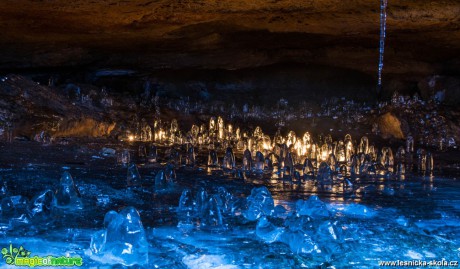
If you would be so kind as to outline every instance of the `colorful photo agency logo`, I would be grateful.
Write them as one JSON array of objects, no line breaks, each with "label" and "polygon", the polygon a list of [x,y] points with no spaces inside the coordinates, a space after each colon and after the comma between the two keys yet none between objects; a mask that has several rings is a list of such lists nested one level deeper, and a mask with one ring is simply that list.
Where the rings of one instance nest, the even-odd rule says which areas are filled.
[{"label": "colorful photo agency logo", "polygon": [[4,260],[8,265],[32,267],[49,266],[69,267],[78,266],[82,266],[83,262],[81,257],[67,257],[63,256],[59,257],[51,256],[42,257],[38,256],[30,256],[31,252],[27,250],[22,246],[18,248],[10,244],[9,247],[2,248],[1,252]]}]

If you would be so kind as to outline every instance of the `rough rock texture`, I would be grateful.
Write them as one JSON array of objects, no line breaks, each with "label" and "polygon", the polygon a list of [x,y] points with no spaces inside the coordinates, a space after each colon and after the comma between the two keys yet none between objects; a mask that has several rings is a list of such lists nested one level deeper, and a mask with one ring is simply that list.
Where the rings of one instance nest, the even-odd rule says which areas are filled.
[{"label": "rough rock texture", "polygon": [[110,114],[105,111],[100,107],[94,106],[91,104],[84,105],[72,103],[71,94],[63,89],[49,87],[40,85],[25,77],[12,75],[0,83],[0,127],[6,127],[4,125],[12,125],[14,135],[33,137],[42,131],[49,133],[54,136],[86,136],[90,137],[107,136],[112,132],[115,126]]},{"label": "rough rock texture", "polygon": [[[372,77],[375,82],[378,59],[379,13],[380,1],[354,0],[350,1],[334,0],[255,0],[251,1],[233,0],[214,1],[210,0],[145,0],[129,1],[107,0],[100,1],[84,0],[2,0],[0,4],[0,25],[2,32],[0,39],[0,68],[8,72],[33,68],[73,67],[78,68],[131,68],[145,71],[171,69],[232,69],[252,68],[281,63],[299,63],[314,67],[319,66],[331,67],[329,73],[344,76],[350,69]],[[396,90],[409,92],[420,91],[419,84],[435,75],[451,77],[458,80],[460,72],[460,2],[456,0],[431,1],[409,0],[389,1],[387,35],[384,74],[384,89],[390,92]],[[458,98],[458,84],[448,88],[446,95],[453,91]]]},{"label": "rough rock texture", "polygon": [[405,137],[401,128],[401,123],[399,119],[394,115],[390,112],[388,112],[378,117],[377,121],[378,127],[382,137],[386,139],[391,138],[402,139],[406,138]]}]

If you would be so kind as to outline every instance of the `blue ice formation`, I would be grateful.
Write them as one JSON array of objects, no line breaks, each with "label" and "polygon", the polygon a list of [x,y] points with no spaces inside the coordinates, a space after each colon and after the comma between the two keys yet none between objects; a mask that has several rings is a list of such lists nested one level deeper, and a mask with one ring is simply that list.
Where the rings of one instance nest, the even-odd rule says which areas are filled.
[{"label": "blue ice formation", "polygon": [[126,266],[139,265],[144,265],[148,263],[148,244],[139,213],[134,207],[127,207],[118,213],[114,211],[110,211],[105,215],[104,222],[105,229],[97,232],[92,236],[88,255],[93,259],[106,264],[121,264]]},{"label": "blue ice formation", "polygon": [[70,173],[66,171],[61,177],[59,185],[55,193],[53,204],[54,207],[58,208],[74,210],[83,208],[82,202],[80,198],[80,194],[74,183],[73,179]]},{"label": "blue ice formation", "polygon": [[224,211],[227,212],[231,210],[231,203],[233,200],[233,196],[225,190],[225,188],[221,187],[216,194],[209,195],[204,188],[199,188],[193,200],[191,190],[187,189],[184,189],[179,200],[179,204],[177,211],[179,222],[177,227],[185,231],[189,230],[199,223],[200,229],[221,230],[227,228],[224,224]]},{"label": "blue ice formation", "polygon": [[137,167],[135,163],[131,163],[128,167],[127,174],[127,185],[130,186],[137,186],[141,185],[141,178]]},{"label": "blue ice formation", "polygon": [[271,243],[276,242],[280,240],[281,235],[283,235],[286,229],[282,227],[278,227],[273,224],[264,216],[262,216],[259,220],[256,227],[256,235],[260,238],[267,243]]},{"label": "blue ice formation", "polygon": [[50,216],[52,211],[52,204],[54,199],[54,195],[52,191],[50,190],[46,190],[33,197],[32,199],[29,203],[27,207],[27,211],[30,217],[33,218],[46,218]]},{"label": "blue ice formation", "polygon": [[246,202],[246,208],[243,212],[243,216],[250,221],[254,221],[258,219],[262,216],[271,216],[274,210],[274,201],[268,189],[264,186],[260,187],[251,189],[251,195],[247,197]]},{"label": "blue ice formation", "polygon": [[331,215],[330,214],[324,202],[323,202],[315,195],[311,195],[308,200],[298,200],[296,203],[296,211],[298,215],[303,216],[309,216],[316,219],[319,218],[327,218]]},{"label": "blue ice formation", "polygon": [[[287,217],[281,227],[277,226],[270,222],[269,218],[262,216],[259,220],[256,227],[256,235],[266,243],[280,242],[288,245],[293,253],[305,255],[320,255],[328,260],[335,254],[343,252],[345,248],[345,241],[354,240],[353,236],[348,234],[344,234],[347,229],[347,225],[341,224],[332,217],[325,203],[319,200],[318,196],[311,196],[307,201],[299,200],[296,204],[296,212]],[[361,213],[366,212],[366,208],[354,205],[346,210],[352,212],[356,212]],[[277,219],[278,223],[283,219]]]}]

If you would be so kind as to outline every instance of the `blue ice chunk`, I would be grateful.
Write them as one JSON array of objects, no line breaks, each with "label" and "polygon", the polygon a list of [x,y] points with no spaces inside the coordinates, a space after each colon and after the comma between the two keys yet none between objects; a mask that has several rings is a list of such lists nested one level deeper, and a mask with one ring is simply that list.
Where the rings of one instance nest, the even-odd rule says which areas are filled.
[{"label": "blue ice chunk", "polygon": [[6,197],[2,199],[1,204],[1,212],[3,217],[5,217],[9,218],[14,216],[15,214],[15,208],[13,202],[10,197]]},{"label": "blue ice chunk", "polygon": [[268,189],[265,186],[257,188],[253,188],[249,197],[247,197],[246,209],[243,213],[243,216],[247,219],[251,221],[257,220],[262,216],[268,216],[272,215],[274,208],[274,201]]},{"label": "blue ice chunk", "polygon": [[99,231],[92,235],[89,254],[91,258],[105,264],[121,264],[127,266],[131,266],[136,264],[143,265],[148,264],[148,244],[143,226],[138,211],[132,207],[128,207],[117,213],[114,211],[109,211],[106,215],[104,220],[105,230]]},{"label": "blue ice chunk", "polygon": [[210,150],[208,157],[208,166],[212,167],[216,167],[220,164],[219,163],[216,151],[214,150]]},{"label": "blue ice chunk", "polygon": [[194,203],[192,195],[190,189],[184,189],[181,196],[179,200],[178,212],[186,212],[193,211]]},{"label": "blue ice chunk", "polygon": [[221,186],[221,187],[218,188],[218,203],[222,211],[222,212],[227,213],[231,212],[233,201],[234,203],[234,198],[232,194],[225,189],[225,188]]},{"label": "blue ice chunk", "polygon": [[225,228],[223,225],[223,221],[221,209],[217,202],[218,196],[219,195],[212,195],[208,200],[205,207],[200,220],[201,221],[201,225],[203,228],[210,229],[220,229]]},{"label": "blue ice chunk", "polygon": [[260,151],[257,151],[256,154],[254,161],[254,168],[259,172],[264,170],[265,159],[263,155]]},{"label": "blue ice chunk", "polygon": [[325,254],[329,255],[340,252],[343,241],[342,236],[342,231],[337,222],[325,221],[319,225],[313,238],[317,242],[321,243],[321,248],[324,253]]},{"label": "blue ice chunk", "polygon": [[181,196],[179,201],[179,205],[177,209],[178,217],[179,221],[177,227],[182,230],[184,231],[188,231],[194,228],[194,225],[192,221],[192,218],[194,214],[194,202],[190,189],[184,189]]},{"label": "blue ice chunk", "polygon": [[195,203],[195,209],[197,213],[198,211],[198,215],[202,215],[206,207],[208,199],[208,195],[205,189],[201,187],[200,187],[197,192],[196,194]]},{"label": "blue ice chunk", "polygon": [[235,168],[235,159],[233,151],[231,147],[228,147],[226,150],[225,157],[224,155],[223,162],[223,167],[224,169],[228,169],[230,170]]},{"label": "blue ice chunk", "polygon": [[256,228],[256,235],[260,238],[267,243],[271,243],[279,241],[280,237],[285,232],[285,228],[281,227],[278,227],[273,224],[264,216],[262,216],[258,221]]},{"label": "blue ice chunk", "polygon": [[127,172],[127,185],[130,186],[137,186],[141,185],[141,177],[138,171],[138,169],[135,163],[131,163],[128,167]]},{"label": "blue ice chunk", "polygon": [[293,232],[287,232],[282,235],[280,239],[280,241],[290,246],[291,251],[297,254],[310,254],[321,253],[321,251],[319,247],[308,234],[306,234],[300,231],[297,231]]},{"label": "blue ice chunk", "polygon": [[243,161],[242,168],[244,171],[248,171],[252,170],[253,167],[253,163],[251,151],[248,149],[246,149],[243,154]]},{"label": "blue ice chunk", "polygon": [[310,235],[314,235],[315,232],[317,228],[312,218],[308,216],[304,216],[300,215],[301,216],[291,216],[285,220],[285,226],[289,228],[290,231],[301,231]]},{"label": "blue ice chunk", "polygon": [[156,174],[155,179],[155,190],[164,190],[169,188],[173,186],[174,185],[173,180],[175,176],[175,173],[173,168],[167,166],[164,170],[161,170]]},{"label": "blue ice chunk", "polygon": [[298,200],[296,203],[296,211],[298,215],[303,216],[309,216],[316,219],[326,218],[330,217],[330,214],[325,204],[315,195],[311,195],[308,200]]},{"label": "blue ice chunk", "polygon": [[44,192],[40,193],[34,197],[32,199],[29,203],[27,209],[28,213],[31,218],[45,218],[50,216],[52,209],[52,203],[54,199],[54,195],[52,191],[50,190],[45,190]]},{"label": "blue ice chunk", "polygon": [[332,171],[330,167],[326,162],[322,162],[319,167],[317,175],[317,180],[322,183],[327,183],[332,181],[333,172]]},{"label": "blue ice chunk", "polygon": [[58,208],[74,210],[77,209],[82,209],[83,207],[80,197],[80,194],[74,183],[73,179],[70,173],[66,171],[61,177],[59,185],[55,193],[53,204],[54,207]]}]

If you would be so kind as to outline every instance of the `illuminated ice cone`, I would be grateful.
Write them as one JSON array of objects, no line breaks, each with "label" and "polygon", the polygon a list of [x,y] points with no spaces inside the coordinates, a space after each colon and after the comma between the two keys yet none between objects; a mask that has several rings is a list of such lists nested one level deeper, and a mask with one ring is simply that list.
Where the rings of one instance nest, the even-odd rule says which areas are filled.
[{"label": "illuminated ice cone", "polygon": [[406,153],[408,154],[412,154],[414,151],[414,139],[410,134],[408,137],[407,135],[406,142]]},{"label": "illuminated ice cone", "polygon": [[290,131],[287,136],[286,144],[288,148],[289,147],[292,145],[296,145],[295,144],[297,140],[297,139],[296,135],[294,131]]},{"label": "illuminated ice cone", "polygon": [[419,173],[424,174],[426,170],[427,158],[426,151],[423,149],[418,149],[417,152],[417,169]]},{"label": "illuminated ice cone", "polygon": [[168,157],[169,163],[172,163],[176,165],[181,165],[181,156],[180,152],[173,147],[174,148],[170,148],[169,153],[169,159]]},{"label": "illuminated ice cone", "polygon": [[346,150],[345,145],[343,141],[339,141],[336,146],[335,149],[335,155],[338,163],[343,163],[347,161],[346,156]]},{"label": "illuminated ice cone", "polygon": [[369,142],[367,137],[365,136],[363,136],[360,141],[359,147],[358,149],[358,153],[361,153],[368,154],[369,148]]},{"label": "illuminated ice cone", "polygon": [[326,162],[330,167],[333,171],[339,170],[338,169],[338,163],[336,158],[334,154],[332,153],[330,154],[329,155],[326,161]]},{"label": "illuminated ice cone", "polygon": [[251,152],[247,149],[246,149],[243,154],[243,163],[242,168],[244,171],[248,171],[252,170],[253,166],[253,162]]},{"label": "illuminated ice cone", "polygon": [[130,186],[140,186],[142,182],[141,183],[141,178],[137,167],[135,163],[131,163],[128,167],[127,172],[127,185]]},{"label": "illuminated ice cone", "polygon": [[187,151],[186,160],[186,165],[193,166],[194,166],[196,162],[195,155],[195,150],[193,146],[193,145],[188,144],[187,147],[188,147]]},{"label": "illuminated ice cone", "polygon": [[216,125],[216,121],[215,117],[211,117],[209,123],[209,134],[210,136],[216,133],[217,129]]},{"label": "illuminated ice cone", "polygon": [[234,168],[235,168],[235,159],[232,148],[228,147],[226,150],[226,152],[223,159],[223,165],[224,169],[228,169],[230,170]]},{"label": "illuminated ice cone", "polygon": [[433,157],[431,153],[432,152],[427,152],[426,157],[426,170],[430,175],[433,171],[434,169],[434,164]]},{"label": "illuminated ice cone", "polygon": [[405,172],[405,167],[404,163],[397,163],[396,167],[396,171],[395,172],[397,176],[401,178],[402,177],[404,176],[406,171]]},{"label": "illuminated ice cone", "polygon": [[358,155],[353,155],[351,159],[351,161],[350,172],[352,177],[358,177],[360,174],[360,157],[359,159]]},{"label": "illuminated ice cone", "polygon": [[219,116],[217,122],[217,134],[219,141],[222,141],[225,137],[225,127],[223,119]]},{"label": "illuminated ice cone", "polygon": [[353,143],[351,137],[351,135],[347,134],[345,137],[344,143],[345,149],[345,157],[347,162],[350,162],[352,157],[355,152]]},{"label": "illuminated ice cone", "polygon": [[125,167],[130,163],[130,154],[128,150],[127,149],[123,149],[118,155],[118,163]]},{"label": "illuminated ice cone", "polygon": [[175,165],[174,164],[170,162],[169,164],[168,162],[164,170],[164,175],[168,185],[171,186],[173,186],[175,182],[176,178],[176,172]]},{"label": "illuminated ice cone", "polygon": [[254,162],[254,168],[258,171],[263,171],[264,169],[264,162],[265,160],[263,154],[259,151],[257,151],[256,154]]},{"label": "illuminated ice cone", "polygon": [[180,198],[178,207],[177,212],[179,221],[178,226],[180,228],[193,228],[193,225],[192,221],[194,214],[194,202],[190,189],[184,189]]},{"label": "illuminated ice cone", "polygon": [[257,126],[254,131],[253,133],[253,137],[257,139],[261,139],[264,135],[261,128],[258,126]]},{"label": "illuminated ice cone", "polygon": [[153,144],[151,144],[148,150],[148,154],[147,156],[148,162],[152,163],[157,162],[158,155],[157,152],[157,147]]},{"label": "illuminated ice cone", "polygon": [[318,170],[317,176],[317,180],[322,183],[328,183],[332,181],[332,171],[330,167],[326,162],[322,162],[319,167]]},{"label": "illuminated ice cone", "polygon": [[208,155],[208,166],[212,167],[216,167],[219,166],[219,163],[216,151],[214,150],[210,150],[209,154]]},{"label": "illuminated ice cone", "polygon": [[54,207],[59,208],[63,208],[72,210],[73,209],[79,209],[83,208],[80,194],[74,183],[73,179],[69,172],[65,171],[61,177],[59,185],[55,193],[53,204]]},{"label": "illuminated ice cone", "polygon": [[295,166],[294,154],[290,152],[288,152],[284,160],[284,167],[283,167],[286,174],[291,175],[292,175],[295,169],[294,164]]},{"label": "illuminated ice cone", "polygon": [[388,172],[393,172],[394,170],[394,159],[393,154],[391,148],[387,147],[383,147],[382,150],[381,159],[381,163]]},{"label": "illuminated ice cone", "polygon": [[194,140],[196,141],[198,137],[198,135],[200,132],[199,127],[196,125],[192,125],[190,132]]},{"label": "illuminated ice cone", "polygon": [[312,140],[311,136],[309,132],[305,132],[304,136],[303,134],[303,138],[302,140],[304,145],[307,145],[312,144]]},{"label": "illuminated ice cone", "polygon": [[173,119],[171,122],[170,130],[170,134],[176,134],[178,132],[179,128],[178,123],[176,119]]},{"label": "illuminated ice cone", "polygon": [[149,124],[144,123],[142,128],[141,131],[140,139],[143,141],[151,141],[152,139],[152,130]]},{"label": "illuminated ice cone", "polygon": [[156,174],[155,179],[155,190],[163,190],[168,188],[169,186],[167,178],[165,175],[165,171],[163,170],[161,170]]},{"label": "illuminated ice cone", "polygon": [[349,179],[345,178],[343,182],[343,193],[348,194],[349,194],[353,193],[354,189],[354,185],[353,184]]},{"label": "illuminated ice cone", "polygon": [[147,157],[147,153],[145,145],[139,145],[138,152],[138,156],[140,160],[145,161],[146,157]]},{"label": "illuminated ice cone", "polygon": [[269,153],[266,159],[266,165],[270,166],[267,168],[278,169],[280,164],[279,155],[278,157],[275,153],[271,152],[272,153]]},{"label": "illuminated ice cone", "polygon": [[208,200],[208,195],[205,189],[201,187],[200,187],[196,193],[195,202],[194,207],[195,205],[195,210],[198,214],[200,216],[202,215],[207,205],[206,204]]},{"label": "illuminated ice cone", "polygon": [[396,152],[395,159],[396,162],[405,162],[406,160],[406,152],[404,147],[402,146],[400,146],[397,150]]},{"label": "illuminated ice cone", "polygon": [[303,165],[303,172],[305,176],[306,177],[313,178],[315,174],[314,168],[312,162],[307,158],[306,158]]},{"label": "illuminated ice cone", "polygon": [[109,211],[104,218],[104,223],[105,229],[95,233],[91,238],[90,248],[88,252],[89,256],[93,259],[108,264],[120,264],[125,266],[142,265],[148,264],[148,244],[139,213],[134,207],[127,207],[118,213],[114,211]]}]

